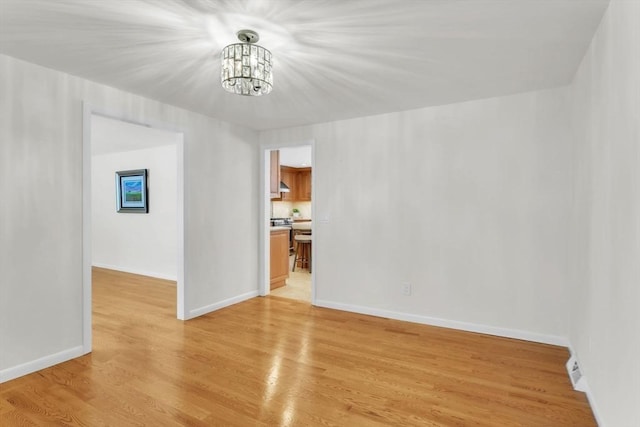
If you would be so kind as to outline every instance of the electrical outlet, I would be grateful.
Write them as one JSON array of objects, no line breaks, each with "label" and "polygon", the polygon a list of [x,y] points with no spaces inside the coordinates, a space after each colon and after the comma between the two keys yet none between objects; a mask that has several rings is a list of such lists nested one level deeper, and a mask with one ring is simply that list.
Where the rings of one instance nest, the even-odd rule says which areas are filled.
[{"label": "electrical outlet", "polygon": [[402,286],[402,291],[403,295],[408,296],[410,296],[412,291],[410,283],[403,283]]}]

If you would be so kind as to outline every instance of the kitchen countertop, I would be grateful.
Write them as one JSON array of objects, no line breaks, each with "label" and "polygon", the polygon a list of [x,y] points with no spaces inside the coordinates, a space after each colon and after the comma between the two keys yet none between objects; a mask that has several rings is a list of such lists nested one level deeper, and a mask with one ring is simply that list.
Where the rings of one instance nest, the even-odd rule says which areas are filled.
[{"label": "kitchen countertop", "polygon": [[271,226],[270,229],[270,231],[288,230],[292,229],[290,228],[292,227],[280,226]]}]

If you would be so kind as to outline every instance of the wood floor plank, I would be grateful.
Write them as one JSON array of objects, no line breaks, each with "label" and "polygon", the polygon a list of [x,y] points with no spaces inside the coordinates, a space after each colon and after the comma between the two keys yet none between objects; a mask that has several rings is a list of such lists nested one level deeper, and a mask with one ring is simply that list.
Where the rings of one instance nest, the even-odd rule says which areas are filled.
[{"label": "wood floor plank", "polygon": [[93,273],[93,316],[94,348],[91,354],[0,385],[0,425],[153,426],[469,426],[596,426],[585,395],[573,390],[563,366],[569,354],[565,348],[336,311],[278,297],[256,298],[186,322],[175,320],[175,286],[173,282],[96,268]]}]

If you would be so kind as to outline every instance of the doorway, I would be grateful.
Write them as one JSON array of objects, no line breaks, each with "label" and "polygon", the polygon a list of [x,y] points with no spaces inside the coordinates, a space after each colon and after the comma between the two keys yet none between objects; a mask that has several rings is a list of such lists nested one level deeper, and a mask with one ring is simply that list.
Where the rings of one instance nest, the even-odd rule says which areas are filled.
[{"label": "doorway", "polygon": [[[83,333],[85,353],[92,350],[92,266],[173,281],[176,285],[176,317],[184,320],[184,134],[164,126],[151,126],[104,114],[85,104],[83,143]],[[147,169],[148,213],[116,212],[116,173],[133,169]]]},{"label": "doorway", "polygon": [[[314,167],[314,142],[305,142],[292,145],[263,148],[262,153],[264,161],[263,211],[261,241],[263,241],[261,258],[264,268],[260,288],[260,295],[270,295],[292,299],[314,304],[316,291],[314,269],[316,264],[314,255],[315,249],[313,244],[314,232],[314,185],[315,175]],[[274,184],[278,185],[274,193]]]}]

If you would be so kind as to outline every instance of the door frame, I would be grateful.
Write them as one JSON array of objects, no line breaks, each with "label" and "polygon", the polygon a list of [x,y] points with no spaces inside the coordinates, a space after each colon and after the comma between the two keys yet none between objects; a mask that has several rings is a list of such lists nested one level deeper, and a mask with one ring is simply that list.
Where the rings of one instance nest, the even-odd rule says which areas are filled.
[{"label": "door frame", "polygon": [[92,208],[91,183],[92,165],[91,142],[91,116],[96,115],[146,127],[182,134],[181,140],[176,144],[177,176],[177,198],[176,203],[177,215],[177,260],[176,317],[181,320],[185,320],[185,308],[187,285],[185,281],[185,262],[184,258],[185,238],[184,204],[185,196],[185,146],[186,132],[169,123],[158,122],[146,123],[118,111],[110,110],[83,102],[82,133],[83,158],[82,187],[82,239],[83,253],[82,257],[83,309],[83,350],[85,354],[92,351],[92,246]]},{"label": "door frame", "polygon": [[[259,230],[260,234],[259,241],[259,284],[258,291],[260,296],[265,296],[270,294],[270,219],[271,215],[270,204],[270,151],[278,149],[299,147],[302,146],[311,146],[312,154],[311,162],[312,174],[312,186],[311,209],[313,217],[317,217],[316,194],[316,144],[315,139],[305,140],[286,143],[260,144],[260,201]],[[316,306],[316,298],[318,285],[316,281],[316,259],[317,245],[313,244],[311,248],[312,252],[311,257],[312,264],[311,269],[311,304]],[[312,233],[315,241],[317,238],[317,220],[312,220]]]}]

